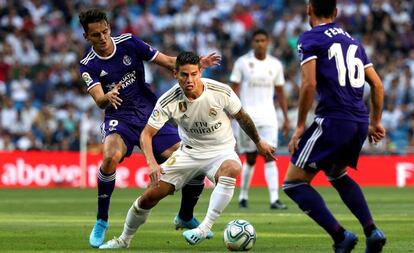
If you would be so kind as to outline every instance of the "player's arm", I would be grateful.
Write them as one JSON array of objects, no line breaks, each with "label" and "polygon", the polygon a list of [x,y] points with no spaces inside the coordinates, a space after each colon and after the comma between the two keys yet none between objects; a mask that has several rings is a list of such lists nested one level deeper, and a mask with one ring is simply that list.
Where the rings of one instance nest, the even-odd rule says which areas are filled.
[{"label": "player's arm", "polygon": [[284,123],[282,129],[282,133],[283,135],[287,135],[289,131],[290,127],[290,124],[288,116],[288,106],[287,99],[284,92],[283,86],[276,86],[275,88],[277,95],[278,104],[282,111],[284,119]]},{"label": "player's arm", "polygon": [[[164,67],[172,71],[174,70],[176,61],[176,57],[169,56],[159,52],[153,62],[160,66]],[[221,56],[217,55],[216,56],[216,52],[212,52],[214,53],[211,53],[207,56],[201,56],[200,59],[201,67],[203,68],[207,68],[213,66],[219,65],[220,59],[221,61]]]},{"label": "player's arm", "polygon": [[122,100],[119,96],[119,91],[121,88],[121,84],[117,84],[113,89],[105,94],[103,90],[101,85],[96,85],[89,90],[89,93],[93,98],[95,102],[98,106],[99,108],[104,109],[110,104],[115,107],[116,110],[120,104],[121,106]]},{"label": "player's arm", "polygon": [[247,113],[242,107],[239,112],[233,115],[233,116],[237,121],[240,126],[244,131],[256,145],[259,153],[268,158],[275,160],[274,154],[275,150],[275,147],[270,146],[270,145],[262,140],[261,139],[258,133],[254,123],[250,116]]},{"label": "player's arm", "polygon": [[162,169],[158,164],[154,156],[153,151],[152,141],[154,136],[155,136],[158,131],[159,130],[147,124],[146,125],[142,133],[141,134],[140,139],[140,143],[141,149],[146,159],[147,164],[149,168],[149,176],[151,181],[151,185],[154,186],[158,186],[161,174],[163,174],[164,173]]},{"label": "player's arm", "polygon": [[385,130],[381,123],[381,119],[383,104],[384,94],[383,85],[381,80],[375,70],[372,66],[365,68],[365,76],[367,81],[371,88],[371,107],[372,109],[370,115],[370,121],[369,132],[368,137],[370,142],[374,142],[375,143],[379,141],[385,137]]},{"label": "player's arm", "polygon": [[316,90],[317,81],[316,80],[316,60],[310,60],[301,66],[301,71],[302,81],[299,94],[298,117],[296,129],[289,143],[289,150],[292,154],[298,147],[298,142],[299,138],[304,134],[305,126],[307,115],[312,105],[314,98]]},{"label": "player's arm", "polygon": [[232,82],[232,86],[231,86],[233,90],[238,97],[240,97],[240,83],[236,82]]}]

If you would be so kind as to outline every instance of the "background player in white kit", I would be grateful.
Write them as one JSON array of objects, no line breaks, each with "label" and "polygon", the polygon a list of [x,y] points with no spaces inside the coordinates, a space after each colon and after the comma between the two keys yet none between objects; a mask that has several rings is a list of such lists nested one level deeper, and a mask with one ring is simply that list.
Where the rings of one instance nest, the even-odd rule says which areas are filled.
[{"label": "background player in white kit", "polygon": [[[129,210],[125,222],[123,232],[119,238],[114,238],[99,248],[124,248],[128,247],[132,238],[139,226],[145,222],[152,208],[163,198],[182,188],[190,180],[196,176],[205,175],[216,185],[211,195],[209,205],[206,216],[197,228],[185,231],[183,235],[189,244],[194,245],[206,239],[211,230],[214,223],[231,200],[233,195],[237,177],[240,173],[241,167],[241,162],[235,150],[235,141],[228,114],[232,115],[238,122],[240,126],[256,144],[258,152],[270,160],[275,159],[273,155],[275,148],[261,140],[252,120],[242,107],[239,99],[229,86],[210,79],[201,78],[200,58],[192,52],[184,52],[177,55],[175,76],[179,80],[177,84],[159,98],[151,116],[141,135],[141,147],[148,163],[151,185],[133,204]],[[155,159],[152,146],[152,139],[169,119],[173,119],[177,124],[180,137],[182,141],[181,148],[173,153],[168,160],[159,166]]]},{"label": "background player in white kit", "polygon": [[[253,32],[252,37],[252,46],[253,50],[242,56],[235,62],[233,70],[230,77],[234,90],[239,96],[243,106],[254,122],[261,137],[277,148],[278,136],[278,124],[276,112],[274,104],[275,89],[277,96],[277,100],[283,113],[284,120],[282,132],[285,136],[289,130],[289,122],[287,112],[287,101],[284,93],[283,86],[285,82],[282,64],[278,59],[267,53],[269,42],[269,34],[264,30],[260,29]],[[242,173],[239,200],[239,206],[243,208],[248,208],[248,192],[256,161],[257,151],[254,144],[243,131],[239,131],[237,138],[239,152],[246,154],[246,161],[243,166]],[[270,198],[270,209],[286,209],[287,207],[279,199],[278,167],[273,159],[265,159],[265,177],[268,187]]]}]

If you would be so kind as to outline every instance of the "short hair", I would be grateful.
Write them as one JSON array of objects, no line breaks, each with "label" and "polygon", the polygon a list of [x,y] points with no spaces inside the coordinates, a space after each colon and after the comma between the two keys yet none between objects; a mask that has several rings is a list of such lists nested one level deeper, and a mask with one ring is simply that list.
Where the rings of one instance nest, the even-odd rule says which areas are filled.
[{"label": "short hair", "polygon": [[184,52],[179,53],[179,54],[176,59],[176,63],[175,66],[177,71],[178,71],[179,67],[187,64],[198,65],[200,68],[201,66],[200,61],[200,57],[196,54],[193,52],[184,51]]},{"label": "short hair", "polygon": [[252,41],[255,37],[255,36],[259,35],[263,35],[267,38],[269,38],[269,35],[267,31],[263,29],[259,29],[255,30],[252,34],[251,39]]},{"label": "short hair", "polygon": [[89,31],[88,30],[88,24],[93,23],[104,21],[108,22],[107,16],[106,13],[98,9],[89,9],[91,10],[84,11],[79,14],[79,20],[85,32]]},{"label": "short hair", "polygon": [[310,5],[313,7],[314,14],[318,17],[323,17],[328,18],[332,16],[336,7],[336,0],[309,0]]}]

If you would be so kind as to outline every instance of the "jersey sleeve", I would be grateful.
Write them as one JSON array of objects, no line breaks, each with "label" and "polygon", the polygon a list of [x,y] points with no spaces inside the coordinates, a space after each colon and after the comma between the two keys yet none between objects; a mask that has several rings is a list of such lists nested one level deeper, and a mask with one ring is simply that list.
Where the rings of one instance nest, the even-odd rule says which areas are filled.
[{"label": "jersey sleeve", "polygon": [[300,60],[301,64],[302,65],[309,61],[317,58],[317,54],[314,48],[313,43],[314,40],[311,37],[311,33],[309,32],[304,32],[300,37],[298,41],[297,48],[298,55]]},{"label": "jersey sleeve", "polygon": [[156,105],[151,114],[151,115],[148,120],[148,125],[158,130],[162,128],[167,121],[168,121],[170,117],[169,116],[170,114],[167,106],[163,107],[159,104],[159,100],[158,100]]},{"label": "jersey sleeve", "polygon": [[95,86],[99,84],[100,84],[99,77],[99,76],[94,73],[95,72],[86,66],[87,65],[80,64],[80,73],[82,78],[84,82],[87,86],[87,91],[88,91]]},{"label": "jersey sleeve", "polygon": [[233,67],[233,69],[230,76],[230,82],[239,83],[242,81],[242,75],[241,62],[240,57],[235,63]]},{"label": "jersey sleeve", "polygon": [[360,55],[360,56],[364,66],[364,68],[367,68],[373,66],[372,62],[371,62],[366,54],[365,50],[361,44],[359,45]]},{"label": "jersey sleeve", "polygon": [[140,58],[145,61],[152,61],[155,59],[159,52],[157,49],[153,48],[148,44],[143,41],[139,38],[135,36],[132,36],[132,38],[137,49],[137,53],[139,57]]},{"label": "jersey sleeve", "polygon": [[225,108],[224,109],[229,113],[232,115],[233,115],[239,112],[242,106],[240,100],[233,90],[230,89],[230,96],[228,96],[228,102]]},{"label": "jersey sleeve", "polygon": [[274,85],[277,86],[283,86],[285,82],[284,71],[283,66],[280,61],[276,61],[276,69],[277,73],[274,79]]}]

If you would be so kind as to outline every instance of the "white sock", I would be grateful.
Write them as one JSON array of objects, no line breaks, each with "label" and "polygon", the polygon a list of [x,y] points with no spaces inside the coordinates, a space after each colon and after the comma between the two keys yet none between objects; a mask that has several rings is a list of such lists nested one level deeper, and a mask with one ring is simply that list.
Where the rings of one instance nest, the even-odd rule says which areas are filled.
[{"label": "white sock", "polygon": [[218,182],[213,191],[210,198],[209,205],[206,216],[199,226],[200,229],[204,232],[210,231],[213,225],[225,208],[230,202],[234,193],[235,186],[236,182],[236,178],[230,178],[232,177],[220,176]]},{"label": "white sock", "polygon": [[250,185],[253,173],[254,173],[254,166],[250,165],[246,162],[243,165],[242,170],[241,181],[240,190],[239,201],[243,199],[249,200],[248,199],[248,192]]},{"label": "white sock", "polygon": [[278,169],[276,163],[273,161],[265,163],[265,177],[267,184],[269,192],[270,198],[270,203],[274,203],[275,201],[279,199],[279,194],[278,189],[279,191],[279,186]]},{"label": "white sock", "polygon": [[139,197],[133,204],[130,208],[128,212],[125,220],[123,232],[119,238],[121,239],[129,245],[134,235],[139,227],[140,226],[145,223],[150,213],[151,209],[148,210],[140,208],[138,204],[139,202]]}]

